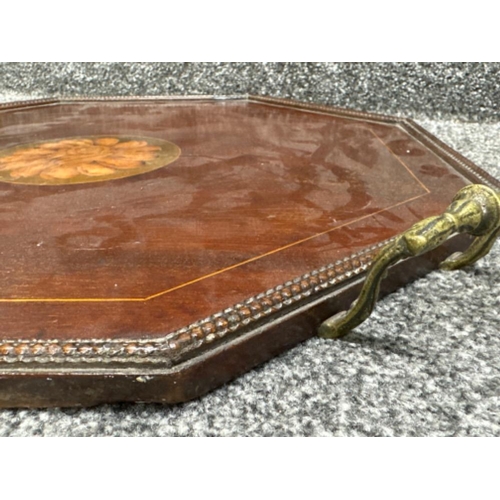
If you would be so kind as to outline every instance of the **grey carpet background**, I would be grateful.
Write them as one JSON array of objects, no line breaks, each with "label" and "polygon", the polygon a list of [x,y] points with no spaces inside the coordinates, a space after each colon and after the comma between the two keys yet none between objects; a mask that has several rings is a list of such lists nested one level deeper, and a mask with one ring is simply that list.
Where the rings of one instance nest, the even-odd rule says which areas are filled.
[{"label": "grey carpet background", "polygon": [[494,121],[500,119],[500,64],[470,63],[421,64],[409,63],[170,63],[52,63],[5,63],[0,65],[0,90],[3,94],[36,96],[73,95],[108,95],[217,94],[221,95],[246,93],[285,97],[378,112],[401,113],[410,116],[424,115],[435,119],[450,117],[480,121]]},{"label": "grey carpet background", "polygon": [[[145,436],[500,436],[500,246],[498,242],[486,258],[466,270],[447,273],[437,271],[383,299],[370,319],[341,341],[312,339],[199,400],[176,406],[122,404],[88,409],[0,410],[0,436],[98,436],[102,435]],[[496,177],[500,177],[498,162],[500,154],[500,64],[160,64],[91,64],[0,64],[0,100],[57,95],[168,94],[219,93],[254,93],[288,97],[361,109],[407,115]]]}]

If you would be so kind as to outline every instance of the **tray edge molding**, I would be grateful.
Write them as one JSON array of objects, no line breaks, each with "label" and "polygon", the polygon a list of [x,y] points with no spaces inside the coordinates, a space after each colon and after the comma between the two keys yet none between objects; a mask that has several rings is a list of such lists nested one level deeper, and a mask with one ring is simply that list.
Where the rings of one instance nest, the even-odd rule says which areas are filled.
[{"label": "tray edge molding", "polygon": [[[270,320],[323,294],[365,272],[380,248],[392,240],[390,239],[351,255],[340,261],[326,265],[266,291],[185,327],[155,339],[123,339],[95,340],[76,339],[64,340],[20,340],[10,339],[0,341],[0,373],[14,369],[27,370],[38,367],[60,367],[66,363],[72,368],[91,369],[99,364],[124,367],[157,366],[168,370],[200,355],[210,347],[226,343],[257,327],[262,319]],[[33,100],[0,104],[0,111],[32,106],[91,101],[122,101],[145,100],[149,101],[182,100],[205,100],[236,99],[273,105],[290,107],[318,112],[398,125],[414,138],[420,141],[455,168],[471,182],[480,182],[493,187],[500,187],[500,182],[409,119],[294,101],[287,99],[257,96],[193,96],[77,97]]]}]

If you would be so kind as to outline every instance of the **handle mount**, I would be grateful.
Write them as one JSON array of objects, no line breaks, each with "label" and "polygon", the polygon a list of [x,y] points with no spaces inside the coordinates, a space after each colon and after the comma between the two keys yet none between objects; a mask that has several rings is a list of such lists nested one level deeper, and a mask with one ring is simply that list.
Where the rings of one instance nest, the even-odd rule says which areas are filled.
[{"label": "handle mount", "polygon": [[379,294],[381,280],[385,277],[388,267],[400,260],[420,255],[439,246],[454,233],[465,232],[477,237],[465,252],[453,254],[440,264],[441,269],[454,270],[473,263],[488,253],[500,231],[500,193],[484,185],[472,184],[461,189],[443,214],[422,220],[400,235],[380,251],[369,270],[360,295],[348,311],[341,312],[323,322],[319,329],[319,336],[326,338],[337,338],[342,337],[365,320],[371,314]]}]

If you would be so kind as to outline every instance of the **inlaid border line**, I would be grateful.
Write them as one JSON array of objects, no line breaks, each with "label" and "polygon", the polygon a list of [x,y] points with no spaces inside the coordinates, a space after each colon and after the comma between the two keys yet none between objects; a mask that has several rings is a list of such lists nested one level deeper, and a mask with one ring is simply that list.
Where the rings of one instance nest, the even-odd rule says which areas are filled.
[{"label": "inlaid border line", "polygon": [[270,316],[304,299],[313,297],[348,280],[355,276],[365,272],[379,250],[395,238],[393,238],[369,247],[333,263],[286,282],[201,320],[158,339],[115,339],[91,340],[76,339],[64,340],[60,339],[46,340],[8,340],[0,341],[0,363],[42,364],[71,362],[87,364],[92,363],[152,363],[172,366],[186,359],[187,355],[205,345],[218,341],[262,319]]}]

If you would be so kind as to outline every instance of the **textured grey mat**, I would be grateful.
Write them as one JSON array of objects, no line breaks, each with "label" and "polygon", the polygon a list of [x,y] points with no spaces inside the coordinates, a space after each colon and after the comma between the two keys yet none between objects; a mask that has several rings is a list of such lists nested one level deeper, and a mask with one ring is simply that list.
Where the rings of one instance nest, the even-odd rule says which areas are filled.
[{"label": "textured grey mat", "polygon": [[434,118],[459,117],[470,120],[500,121],[500,88],[498,84],[500,77],[500,63],[315,63],[73,63],[5,63],[0,65],[0,93],[14,95],[44,96],[61,95],[94,95],[229,94],[247,93],[285,97],[365,110],[392,113],[402,113],[409,116],[424,115]]},{"label": "textured grey mat", "polygon": [[[372,317],[341,341],[312,339],[199,400],[174,407],[155,405],[115,405],[88,409],[0,410],[0,436],[59,435],[86,436],[109,435],[142,436],[214,435],[385,436],[500,436],[500,243],[496,243],[490,255],[469,269],[449,273],[435,272],[387,297],[379,303]],[[473,123],[420,117],[419,123],[480,166],[499,178],[500,123],[491,122],[493,116],[500,122],[496,107],[491,105],[482,116],[480,107],[474,107],[474,97],[464,95],[464,105],[448,114],[488,119],[490,123]],[[434,105],[437,117],[445,113],[446,107],[441,100],[445,92],[433,79],[439,106],[431,104],[429,98],[415,97],[421,112],[431,116]],[[0,79],[4,99],[20,94],[35,95],[34,81],[9,87]],[[54,83],[56,93],[70,93],[71,89],[81,90],[85,75],[57,87],[65,75],[63,70]],[[494,85],[484,81],[477,83],[476,95],[496,95]],[[374,110],[394,111],[387,95],[382,93]],[[198,91],[216,80],[212,73],[198,81]],[[300,71],[290,76],[296,97],[300,97],[301,88],[296,82]],[[233,85],[242,76],[234,69],[233,79],[223,75],[222,82]],[[356,107],[357,99],[346,97],[340,104]],[[395,110],[403,113],[418,106],[410,103]],[[271,94],[291,95],[277,85]],[[314,100],[328,102],[330,90]],[[48,94],[47,81],[42,78],[39,85]],[[403,83],[411,86],[414,70]],[[302,87],[312,89],[309,79]],[[399,102],[405,90],[394,97]]]}]

